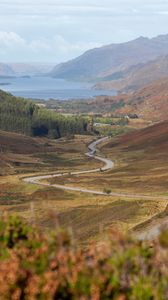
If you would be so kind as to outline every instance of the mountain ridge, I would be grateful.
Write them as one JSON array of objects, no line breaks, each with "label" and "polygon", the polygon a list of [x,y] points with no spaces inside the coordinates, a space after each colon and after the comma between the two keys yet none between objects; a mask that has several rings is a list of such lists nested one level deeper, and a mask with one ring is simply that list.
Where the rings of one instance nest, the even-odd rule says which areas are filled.
[{"label": "mountain ridge", "polygon": [[133,66],[128,69],[124,70],[124,72],[120,72],[118,77],[115,78],[114,74],[113,73],[113,77],[106,77],[107,81],[103,81],[95,85],[95,88],[102,89],[116,89],[121,92],[127,92],[137,90],[144,87],[145,86],[155,80],[164,79],[165,76],[168,76],[168,55],[164,56],[161,56],[154,60],[148,62],[144,64],[140,64]]},{"label": "mountain ridge", "polygon": [[18,62],[20,63],[0,63],[0,75],[1,77],[14,76],[25,76],[27,75],[32,76],[43,75],[50,71],[53,67],[54,64],[40,63],[24,63]]},{"label": "mountain ridge", "polygon": [[91,80],[96,82],[101,80],[102,78],[117,72],[123,71],[132,66],[141,63],[145,63],[149,61],[154,60],[159,56],[163,56],[168,54],[168,35],[163,35],[154,38],[150,38],[140,37],[131,41],[125,42],[127,43],[112,44],[89,50],[80,56],[74,59],[64,63],[57,65],[49,74],[49,76],[58,78],[80,80]]}]

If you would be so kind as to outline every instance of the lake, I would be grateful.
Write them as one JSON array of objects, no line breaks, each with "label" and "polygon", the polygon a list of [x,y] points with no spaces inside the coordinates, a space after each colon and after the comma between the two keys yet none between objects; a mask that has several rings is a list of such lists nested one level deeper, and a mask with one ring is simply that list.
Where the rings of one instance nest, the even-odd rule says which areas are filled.
[{"label": "lake", "polygon": [[91,88],[93,84],[67,81],[62,79],[56,79],[48,77],[26,77],[24,78],[8,78],[10,79],[2,78],[0,80],[0,89],[12,93],[13,95],[28,98],[38,99],[42,99],[46,100],[53,99],[65,100],[72,99],[85,99],[92,98],[96,96],[105,95],[116,95],[115,91],[103,90],[95,90]]}]

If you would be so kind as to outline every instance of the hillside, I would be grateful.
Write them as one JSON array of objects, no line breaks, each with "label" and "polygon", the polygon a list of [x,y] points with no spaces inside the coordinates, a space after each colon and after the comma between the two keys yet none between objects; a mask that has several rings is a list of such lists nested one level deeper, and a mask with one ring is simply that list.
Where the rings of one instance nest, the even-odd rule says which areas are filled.
[{"label": "hillside", "polygon": [[120,115],[135,114],[141,119],[155,121],[159,122],[163,120],[167,120],[168,118],[167,110],[168,104],[168,77],[162,78],[164,79],[154,81],[139,90],[132,93],[122,94],[122,93],[117,96],[111,97],[112,96],[104,97],[102,96],[88,102],[88,107],[90,107],[90,111],[93,109],[94,112],[100,112],[102,108],[102,112],[106,112],[110,115]]},{"label": "hillside", "polygon": [[21,133],[32,136],[47,136],[51,138],[59,138],[66,135],[70,134],[87,133],[87,123],[86,119],[78,117],[72,117],[70,116],[66,117],[53,111],[48,110],[44,108],[40,108],[31,101],[20,98],[15,97],[10,94],[4,92],[0,90],[0,129],[6,131],[11,131]]},{"label": "hillside", "polygon": [[132,94],[123,95],[121,96],[125,103],[125,106],[117,111],[115,112],[122,113],[136,113],[139,117],[147,120],[160,121],[168,119],[167,111],[168,103],[168,77],[164,78],[164,79],[152,82],[151,84],[136,92]]},{"label": "hillside", "polygon": [[[33,138],[20,134],[7,132],[5,131],[0,131],[0,176],[9,174],[13,174],[16,172],[21,172],[25,167],[28,170],[32,170],[39,165],[40,167],[40,160],[35,157],[33,159],[33,154],[41,153],[46,152],[48,153],[52,151],[56,151],[55,146],[44,138]],[[44,163],[43,166],[44,168]]]},{"label": "hillside", "polygon": [[149,62],[145,64],[139,64],[121,72],[121,76],[122,78],[110,80],[110,76],[107,77],[106,80],[96,85],[95,88],[102,89],[116,89],[120,91],[125,91],[125,92],[137,90],[148,84],[150,84],[152,81],[161,79],[168,75],[168,56],[162,56],[164,57],[160,57],[153,61]]},{"label": "hillside", "polygon": [[[82,187],[94,190],[98,190],[107,188],[113,192],[119,193],[126,198],[126,195],[132,195],[133,203],[135,204],[136,195],[143,195],[138,197],[142,200],[144,195],[150,195],[152,201],[152,195],[155,198],[152,206],[152,210],[156,215],[160,204],[164,204],[164,199],[161,199],[163,195],[167,196],[168,186],[168,120],[139,130],[136,130],[131,133],[123,134],[118,137],[114,137],[108,142],[102,146],[99,147],[104,157],[111,159],[114,163],[114,168],[108,172],[103,172],[98,174],[94,173],[91,177],[89,174],[84,174],[79,178],[75,177],[70,179],[70,181],[67,179],[61,181],[61,183],[74,186],[82,186]],[[141,207],[145,209],[151,203],[150,198],[145,200]],[[105,215],[107,219],[111,220],[111,215],[109,210],[109,215]],[[58,179],[53,179],[52,183],[56,183]],[[132,214],[130,213],[126,220],[126,223],[130,215],[132,219]],[[142,212],[143,217],[147,215]],[[149,216],[152,215],[150,211]],[[167,206],[167,201],[165,201],[165,202]],[[122,217],[124,214],[122,211]]]},{"label": "hillside", "polygon": [[117,145],[119,146],[124,148],[122,149],[127,149],[128,151],[139,150],[143,150],[150,153],[153,148],[158,154],[163,153],[164,151],[165,155],[168,150],[168,120],[163,122],[162,122],[137,131],[135,131],[126,135],[117,138],[117,144],[112,142],[106,146],[109,148]]},{"label": "hillside", "polygon": [[104,150],[107,157],[113,157],[117,163],[117,160],[119,163],[114,171],[108,177],[110,181],[111,187],[113,189],[117,187],[123,190],[129,189],[133,191],[137,190],[143,192],[147,191],[152,193],[163,192],[167,193],[168,181],[168,120],[148,127],[144,129],[138,130],[128,134],[115,139],[106,145],[103,150]]},{"label": "hillside", "polygon": [[55,109],[56,111],[64,113],[89,114],[93,115],[96,114],[103,114],[109,116],[114,116],[121,117],[130,114],[138,114],[139,119],[143,119],[149,121],[159,121],[166,120],[168,117],[167,113],[168,101],[168,77],[161,80],[154,81],[150,84],[133,93],[121,93],[116,96],[97,96],[95,99],[81,100],[55,101],[51,100],[44,104],[49,108]]},{"label": "hillside", "polygon": [[100,80],[105,77],[109,76],[113,76],[113,79],[118,78],[122,75],[119,73],[132,66],[140,63],[144,63],[155,59],[159,56],[168,54],[168,35],[162,35],[152,39],[141,37],[132,41],[124,43],[118,44],[113,44],[99,48],[88,51],[79,57],[70,61],[61,64],[55,67],[49,76],[68,79],[85,80]]},{"label": "hillside", "polygon": [[[69,167],[70,168],[75,168],[79,167],[80,168],[89,164],[90,166],[90,161],[83,153],[87,151],[87,144],[94,138],[88,135],[84,136],[84,135],[67,136],[62,138],[58,140],[52,139],[45,137],[32,137],[12,132],[8,132],[0,130],[0,178],[3,182],[3,175],[22,174],[32,173],[37,172],[55,172],[60,169],[65,170]],[[8,194],[9,188],[2,187],[0,181],[0,189],[2,193],[3,188]],[[95,162],[95,166],[99,165],[99,163]],[[41,194],[41,200],[43,197]],[[0,200],[2,195],[1,193]],[[94,165],[94,161],[92,164]]]}]

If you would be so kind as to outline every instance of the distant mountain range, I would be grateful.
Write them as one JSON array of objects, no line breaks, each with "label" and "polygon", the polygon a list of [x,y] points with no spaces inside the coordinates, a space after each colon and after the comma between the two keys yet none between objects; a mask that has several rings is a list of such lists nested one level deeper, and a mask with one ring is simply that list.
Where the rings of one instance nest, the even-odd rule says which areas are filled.
[{"label": "distant mountain range", "polygon": [[4,77],[9,76],[14,76],[15,74],[11,67],[9,65],[2,63],[0,63],[0,76],[3,76],[1,77],[6,76]]},{"label": "distant mountain range", "polygon": [[0,63],[0,75],[1,77],[16,76],[26,76],[26,75],[30,76],[43,75],[51,71],[54,65],[55,64],[39,63]]},{"label": "distant mountain range", "polygon": [[52,71],[49,75],[53,77],[60,78],[78,80],[83,80],[96,82],[105,81],[112,81],[117,79],[122,79],[123,75],[125,71],[129,73],[128,69],[132,67],[134,71],[140,67],[141,68],[141,64],[149,63],[147,62],[154,60],[160,56],[164,56],[168,55],[168,35],[162,35],[155,38],[149,39],[150,38],[141,37],[132,41],[124,43],[118,44],[113,44],[99,48],[93,49],[86,52],[82,55],[70,61],[57,65]]},{"label": "distant mountain range", "polygon": [[150,38],[141,37],[129,42],[117,44],[113,44],[99,48],[93,49],[86,52],[77,58],[67,62],[59,64],[53,68],[53,64],[48,64],[32,63],[28,64],[22,63],[12,63],[4,64],[0,63],[0,77],[7,76],[25,76],[27,75],[32,76],[41,75],[77,81],[88,81],[93,83],[93,88],[97,89],[114,89],[123,92],[134,92],[155,80],[159,80],[167,76],[168,76],[168,34],[166,35],[161,35],[157,37],[149,39]]}]

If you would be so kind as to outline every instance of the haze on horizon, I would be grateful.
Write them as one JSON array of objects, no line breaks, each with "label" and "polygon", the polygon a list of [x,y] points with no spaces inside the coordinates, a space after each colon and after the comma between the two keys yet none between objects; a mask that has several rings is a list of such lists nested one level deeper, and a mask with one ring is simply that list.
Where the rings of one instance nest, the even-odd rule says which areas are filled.
[{"label": "haze on horizon", "polygon": [[71,59],[81,54],[86,50],[108,44],[128,41],[140,36],[153,37],[162,34],[167,34],[168,20],[168,1],[162,0],[92,0],[17,0],[1,0],[0,5],[0,62],[52,62],[57,63]]}]

